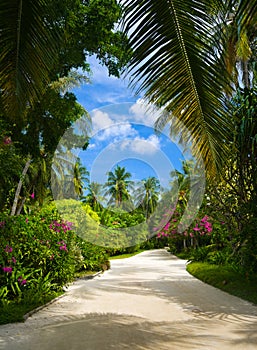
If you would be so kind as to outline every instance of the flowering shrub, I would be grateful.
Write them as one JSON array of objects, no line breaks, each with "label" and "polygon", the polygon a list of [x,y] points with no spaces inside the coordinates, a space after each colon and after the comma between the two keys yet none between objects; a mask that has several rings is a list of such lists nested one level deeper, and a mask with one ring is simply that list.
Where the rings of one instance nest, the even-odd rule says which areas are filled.
[{"label": "flowering shrub", "polygon": [[104,249],[97,247],[85,242],[72,231],[72,223],[68,221],[62,221],[55,210],[44,210],[44,211],[28,216],[21,215],[12,217],[4,217],[0,218],[0,233],[1,237],[0,246],[0,286],[7,287],[3,294],[10,299],[21,299],[24,293],[32,288],[37,288],[38,283],[35,281],[46,281],[51,284],[52,288],[57,290],[74,279],[75,272],[85,269],[101,270],[102,266],[108,263],[108,257]]},{"label": "flowering shrub", "polygon": [[164,213],[159,225],[153,229],[157,232],[156,238],[165,242],[165,245],[169,245],[173,252],[178,251],[192,247],[202,246],[210,243],[211,239],[211,234],[213,230],[213,226],[210,218],[206,214],[201,218],[197,217],[187,229],[183,232],[179,232],[178,226],[180,222],[181,216],[180,210],[172,208],[172,210],[168,210]]}]

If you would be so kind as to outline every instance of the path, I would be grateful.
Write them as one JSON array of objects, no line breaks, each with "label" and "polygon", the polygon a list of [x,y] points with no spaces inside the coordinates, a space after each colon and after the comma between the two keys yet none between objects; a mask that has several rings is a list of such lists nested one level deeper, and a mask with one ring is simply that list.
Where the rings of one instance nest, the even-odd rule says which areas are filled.
[{"label": "path", "polygon": [[223,349],[243,350],[257,349],[257,307],[236,297],[231,296],[199,281],[187,273],[185,269],[185,261],[177,259],[164,250],[153,250],[144,252],[131,258],[111,261],[111,270],[91,280],[79,280],[71,286],[65,296],[27,319],[25,323],[0,326],[0,350],[9,350],[118,350],[128,349],[133,350],[160,350]]}]

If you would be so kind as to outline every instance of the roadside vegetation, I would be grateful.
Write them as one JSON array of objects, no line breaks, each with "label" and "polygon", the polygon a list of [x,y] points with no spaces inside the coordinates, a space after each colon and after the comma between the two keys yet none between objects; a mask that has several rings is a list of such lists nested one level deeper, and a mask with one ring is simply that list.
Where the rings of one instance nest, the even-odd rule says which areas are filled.
[{"label": "roadside vegetation", "polygon": [[257,291],[256,287],[257,283],[257,278],[256,274],[249,276],[246,274],[240,273],[234,269],[232,265],[222,265],[224,266],[210,264],[205,262],[193,262],[187,265],[187,271],[195,277],[207,283],[228,293],[236,296],[253,303],[257,305]]}]

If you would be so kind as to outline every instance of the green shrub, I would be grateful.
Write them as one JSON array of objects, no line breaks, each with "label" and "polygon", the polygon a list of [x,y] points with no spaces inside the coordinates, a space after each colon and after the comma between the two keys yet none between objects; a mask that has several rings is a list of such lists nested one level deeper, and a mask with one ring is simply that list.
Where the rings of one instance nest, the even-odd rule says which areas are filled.
[{"label": "green shrub", "polygon": [[189,260],[192,261],[197,261],[202,262],[206,261],[210,253],[211,254],[215,253],[216,245],[212,244],[214,245],[203,246],[205,247],[199,247],[195,249],[191,249],[189,255],[190,256]]},{"label": "green shrub", "polygon": [[108,260],[108,256],[105,249],[94,245],[85,241],[72,230],[72,223],[69,221],[63,221],[53,206],[51,206],[28,216],[23,215],[15,216],[1,216],[0,221],[0,233],[1,237],[0,246],[0,298],[4,304],[7,300],[14,300],[18,302],[24,300],[25,296],[34,295],[37,300],[40,295],[52,294],[55,291],[61,290],[63,286],[70,282],[74,279],[75,272],[86,270],[104,270],[109,267]]}]

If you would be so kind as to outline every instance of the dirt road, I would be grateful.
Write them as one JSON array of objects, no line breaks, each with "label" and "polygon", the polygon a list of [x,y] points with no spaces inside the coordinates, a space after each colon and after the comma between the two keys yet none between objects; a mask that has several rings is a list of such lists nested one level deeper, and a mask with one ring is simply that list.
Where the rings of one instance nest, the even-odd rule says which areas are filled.
[{"label": "dirt road", "polygon": [[164,250],[153,250],[144,252],[131,258],[111,261],[111,270],[91,280],[79,280],[69,287],[65,296],[28,318],[25,323],[0,326],[0,350],[7,350],[119,350],[126,349],[141,350],[146,349],[150,350],[219,349],[244,350],[257,349],[257,307],[236,297],[227,294],[203,283],[194,278],[186,272],[185,267],[186,261],[177,259]]}]

